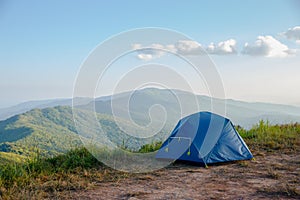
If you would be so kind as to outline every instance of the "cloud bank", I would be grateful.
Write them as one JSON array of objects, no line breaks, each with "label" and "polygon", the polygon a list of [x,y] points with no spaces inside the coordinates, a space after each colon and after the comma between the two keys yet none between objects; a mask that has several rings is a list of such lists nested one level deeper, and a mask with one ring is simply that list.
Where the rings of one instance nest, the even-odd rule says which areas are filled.
[{"label": "cloud bank", "polygon": [[234,39],[230,39],[225,41],[217,43],[218,44],[211,43],[210,45],[206,47],[193,40],[181,40],[173,44],[164,45],[160,44],[152,44],[149,46],[143,46],[140,44],[134,44],[133,43],[132,48],[138,52],[137,57],[142,60],[148,61],[152,59],[161,57],[161,56],[165,55],[166,52],[177,53],[181,55],[188,55],[192,56],[194,55],[213,54],[222,55],[235,54],[237,53],[236,48],[236,42]]},{"label": "cloud bank", "polygon": [[[148,61],[155,58],[158,58],[166,54],[166,52],[177,53],[181,55],[189,56],[198,55],[210,54],[215,55],[232,55],[237,54],[253,56],[259,56],[271,58],[283,58],[291,56],[296,54],[297,50],[295,49],[290,49],[289,47],[270,35],[263,36],[258,36],[255,42],[251,44],[247,42],[245,43],[239,52],[237,46],[237,41],[234,39],[230,39],[216,43],[211,43],[207,46],[202,45],[196,41],[190,40],[181,40],[173,44],[169,44],[165,45],[161,44],[152,44],[149,46],[143,46],[140,44],[132,44],[133,49],[137,51],[137,58],[143,60]],[[296,26],[289,29],[285,32],[280,34],[288,39],[293,40],[300,44],[300,26]]]}]

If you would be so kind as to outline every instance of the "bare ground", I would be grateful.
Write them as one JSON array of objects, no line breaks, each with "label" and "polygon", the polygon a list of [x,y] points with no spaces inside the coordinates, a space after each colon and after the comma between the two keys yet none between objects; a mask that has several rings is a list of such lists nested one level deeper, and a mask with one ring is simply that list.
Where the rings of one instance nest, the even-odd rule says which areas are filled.
[{"label": "bare ground", "polygon": [[92,189],[81,191],[74,191],[67,194],[68,198],[75,199],[176,199],[269,199],[300,199],[300,156],[296,153],[286,153],[280,154],[276,153],[257,153],[254,160],[248,161],[243,161],[210,166],[207,169],[203,167],[184,164],[174,164],[164,169],[151,173],[134,175],[116,182],[100,182]]}]

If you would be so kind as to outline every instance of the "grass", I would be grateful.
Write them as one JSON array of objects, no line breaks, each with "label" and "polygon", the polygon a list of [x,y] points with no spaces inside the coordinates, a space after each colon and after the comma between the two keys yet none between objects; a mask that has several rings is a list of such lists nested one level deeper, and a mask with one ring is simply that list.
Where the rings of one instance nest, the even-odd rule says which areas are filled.
[{"label": "grass", "polygon": [[257,125],[253,126],[250,130],[246,130],[240,127],[236,127],[239,133],[243,138],[251,151],[259,151],[264,150],[268,152],[273,151],[296,151],[300,146],[300,124],[296,123],[287,124],[283,125],[270,125],[268,121],[261,120]]},{"label": "grass", "polygon": [[[79,149],[74,149],[66,154],[51,158],[41,158],[37,156],[23,163],[10,163],[2,165],[0,171],[0,196],[4,199],[21,199],[25,197],[32,198],[32,195],[38,199],[43,198],[51,198],[51,196],[56,196],[63,191],[65,192],[80,189],[86,189],[93,186],[93,182],[117,180],[129,176],[125,173],[115,171],[106,167],[96,159],[84,148]],[[36,194],[32,194],[33,191]]]},{"label": "grass", "polygon": [[26,157],[25,157],[21,155],[16,154],[8,152],[0,152],[0,166],[6,163],[17,162],[17,163],[21,163],[21,162],[25,161]]},{"label": "grass", "polygon": [[[68,153],[50,158],[41,158],[38,153],[31,159],[26,160],[22,157],[18,157],[17,162],[6,162],[0,166],[0,199],[32,199],[33,197],[37,199],[46,198],[62,198],[70,192],[77,190],[92,188],[99,182],[112,181],[117,181],[133,175],[122,172],[118,172],[105,166],[92,156],[92,154],[84,148],[80,148],[69,151]],[[300,124],[272,125],[265,121],[261,121],[249,131],[237,126],[237,130],[244,139],[250,150],[262,155],[272,152],[290,152],[299,150],[300,146]],[[298,195],[298,191],[290,185],[284,185],[274,190],[266,191],[269,193],[283,194],[289,196]],[[162,142],[153,142],[155,143],[145,145],[139,150],[140,154],[157,150],[161,146]],[[276,179],[280,178],[279,174],[273,168],[269,168],[267,173],[270,178]],[[9,161],[12,155],[1,152],[1,158]],[[248,167],[247,162],[240,162],[240,167]]]},{"label": "grass", "polygon": [[153,152],[159,150],[160,146],[161,148],[162,142],[160,141],[158,142],[154,142],[150,144],[143,145],[139,150],[138,152],[140,153],[144,153]]}]

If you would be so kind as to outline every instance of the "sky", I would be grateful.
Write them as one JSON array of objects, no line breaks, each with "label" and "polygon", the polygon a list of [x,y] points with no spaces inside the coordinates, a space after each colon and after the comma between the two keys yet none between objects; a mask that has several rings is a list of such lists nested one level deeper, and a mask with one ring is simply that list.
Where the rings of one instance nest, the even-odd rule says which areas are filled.
[{"label": "sky", "polygon": [[[198,51],[200,47],[209,53],[223,81],[226,98],[254,102],[258,101],[294,105],[300,105],[300,49],[300,4],[298,0],[234,1],[172,1],[168,0],[162,1],[157,0],[147,1],[95,1],[47,0],[43,1],[33,0],[22,1],[12,0],[0,0],[0,108],[14,105],[24,101],[57,98],[67,98],[72,96],[74,84],[76,77],[81,65],[93,49],[100,43],[118,33],[133,29],[147,27],[156,27],[170,29],[183,33],[194,40],[169,44],[174,52],[180,52],[188,54]],[[141,61],[152,59],[161,59],[161,55],[140,51],[137,56]],[[160,45],[165,48],[164,44]]]}]

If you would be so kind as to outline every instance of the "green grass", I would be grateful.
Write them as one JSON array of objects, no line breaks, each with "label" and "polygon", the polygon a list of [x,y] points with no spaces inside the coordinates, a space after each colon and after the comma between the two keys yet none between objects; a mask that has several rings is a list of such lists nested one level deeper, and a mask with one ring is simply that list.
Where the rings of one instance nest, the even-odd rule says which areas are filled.
[{"label": "green grass", "polygon": [[300,124],[296,123],[287,124],[283,125],[270,125],[268,121],[261,120],[257,125],[253,126],[250,130],[246,130],[240,127],[236,127],[239,133],[243,138],[250,149],[256,151],[262,150],[271,151],[293,151],[297,150],[300,146]]},{"label": "green grass", "polygon": [[150,144],[143,145],[139,150],[138,152],[140,153],[144,153],[153,152],[159,150],[160,146],[161,148],[162,142],[160,141],[158,142],[153,142]]}]

